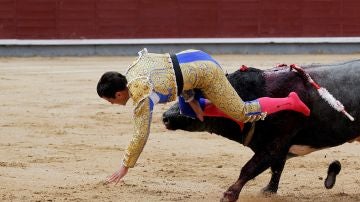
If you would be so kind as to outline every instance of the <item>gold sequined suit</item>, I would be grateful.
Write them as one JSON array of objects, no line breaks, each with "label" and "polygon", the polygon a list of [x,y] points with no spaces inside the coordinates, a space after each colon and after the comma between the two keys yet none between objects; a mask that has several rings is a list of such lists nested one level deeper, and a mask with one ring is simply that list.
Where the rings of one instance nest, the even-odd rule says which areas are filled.
[{"label": "gold sequined suit", "polygon": [[135,164],[146,143],[149,134],[152,112],[153,106],[157,103],[163,103],[173,101],[175,101],[177,96],[177,89],[175,76],[172,63],[169,54],[159,54],[147,53],[146,49],[145,49],[139,53],[139,58],[130,66],[125,75],[128,81],[128,86],[129,92],[135,106],[133,116],[135,133],[126,150],[124,155],[123,164],[127,167],[134,167]]},{"label": "gold sequined suit", "polygon": [[[125,152],[123,163],[125,167],[134,167],[134,166],[144,147],[148,138],[150,127],[152,111],[155,104],[175,101],[177,96],[177,90],[176,79],[171,59],[169,54],[160,54],[148,53],[145,49],[140,52],[138,58],[129,68],[126,73],[126,77],[128,81],[128,86],[129,92],[134,104],[134,126],[135,132],[131,141]],[[205,97],[221,110],[236,119],[242,121],[246,121],[251,117],[252,112],[257,113],[261,110],[258,102],[244,103],[233,88],[227,79],[219,64],[207,54],[201,51],[193,50],[188,50],[176,54],[179,61],[184,83],[182,95],[190,100],[192,95],[191,91],[196,88],[201,90]]]},{"label": "gold sequined suit", "polygon": [[[212,102],[215,106],[228,115],[237,120],[245,122],[252,118],[252,115],[257,115],[261,110],[259,103],[257,101],[244,103],[235,90],[231,85],[220,66],[212,57],[202,51],[192,50],[187,51],[184,51],[177,54],[184,80],[184,84],[183,95],[185,99],[189,99],[185,92],[195,88],[200,89],[204,96]],[[194,54],[198,55],[193,56]]]}]

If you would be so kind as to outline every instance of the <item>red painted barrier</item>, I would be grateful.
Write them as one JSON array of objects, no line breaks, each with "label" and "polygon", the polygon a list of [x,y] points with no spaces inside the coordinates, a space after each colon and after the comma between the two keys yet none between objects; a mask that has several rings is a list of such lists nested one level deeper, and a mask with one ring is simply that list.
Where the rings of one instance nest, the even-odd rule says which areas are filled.
[{"label": "red painted barrier", "polygon": [[0,39],[76,39],[155,38],[188,38],[261,37],[321,37],[344,36],[360,36],[360,1],[355,0],[226,0],[92,0],[0,0]]}]

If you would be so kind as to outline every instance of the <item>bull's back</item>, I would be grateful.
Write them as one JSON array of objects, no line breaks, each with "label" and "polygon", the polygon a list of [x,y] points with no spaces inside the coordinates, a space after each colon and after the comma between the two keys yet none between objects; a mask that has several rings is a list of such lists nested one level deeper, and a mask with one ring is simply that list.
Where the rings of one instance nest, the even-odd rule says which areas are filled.
[{"label": "bull's back", "polygon": [[356,60],[338,64],[323,66],[312,67],[307,70],[313,79],[321,86],[327,89],[333,96],[344,104],[348,106],[349,110],[360,111],[355,109],[358,107],[360,99],[360,60]]},{"label": "bull's back", "polygon": [[306,90],[307,103],[311,110],[311,116],[308,118],[304,128],[300,131],[294,140],[297,143],[301,143],[318,147],[337,146],[355,138],[360,135],[360,60],[328,65],[318,65],[304,69],[321,87],[325,88],[338,100],[344,105],[346,109],[355,119],[355,121],[350,121],[346,116],[332,108],[317,92],[313,87],[309,88],[305,86]]}]

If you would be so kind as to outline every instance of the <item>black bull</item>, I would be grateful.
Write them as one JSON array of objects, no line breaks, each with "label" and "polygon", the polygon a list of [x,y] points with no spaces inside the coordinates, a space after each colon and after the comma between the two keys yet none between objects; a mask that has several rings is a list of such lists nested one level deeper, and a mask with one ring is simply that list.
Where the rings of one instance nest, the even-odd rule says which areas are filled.
[{"label": "black bull", "polygon": [[[276,68],[263,71],[255,68],[250,68],[246,71],[237,71],[226,76],[243,100],[253,100],[259,97],[267,96],[272,97],[285,97],[292,91],[296,92],[312,111],[310,117],[306,117],[299,113],[288,111],[279,112],[269,116],[263,121],[256,122],[252,139],[247,146],[254,150],[254,155],[242,168],[238,179],[224,194],[222,201],[236,201],[244,185],[249,181],[270,167],[273,174],[268,185],[262,191],[266,193],[277,193],[279,182],[287,157],[298,155],[290,149],[297,145],[307,146],[312,151],[337,146],[357,138],[360,134],[360,60],[336,64],[324,65],[311,65],[303,68],[317,83],[328,90],[334,97],[341,101],[349,113],[356,119],[352,122],[342,114],[336,111],[320,97],[316,90],[299,74],[287,68]],[[180,129],[188,131],[205,131],[217,134],[243,144],[253,123],[246,123],[242,132],[235,122],[229,119],[216,117],[205,117],[204,122],[180,115],[177,103],[163,114],[164,123],[168,129],[173,130]]]}]

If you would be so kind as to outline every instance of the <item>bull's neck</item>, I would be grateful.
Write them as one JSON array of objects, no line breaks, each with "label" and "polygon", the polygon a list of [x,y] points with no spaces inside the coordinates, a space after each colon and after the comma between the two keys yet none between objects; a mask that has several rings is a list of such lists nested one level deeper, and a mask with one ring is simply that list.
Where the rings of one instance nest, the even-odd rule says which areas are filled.
[{"label": "bull's neck", "polygon": [[214,133],[221,136],[234,141],[238,142],[242,144],[246,143],[246,134],[250,131],[251,125],[251,123],[248,123],[244,124],[244,129],[242,130],[240,126],[235,122],[230,119],[222,118],[211,118],[208,123],[206,130],[207,131],[211,133]]}]

